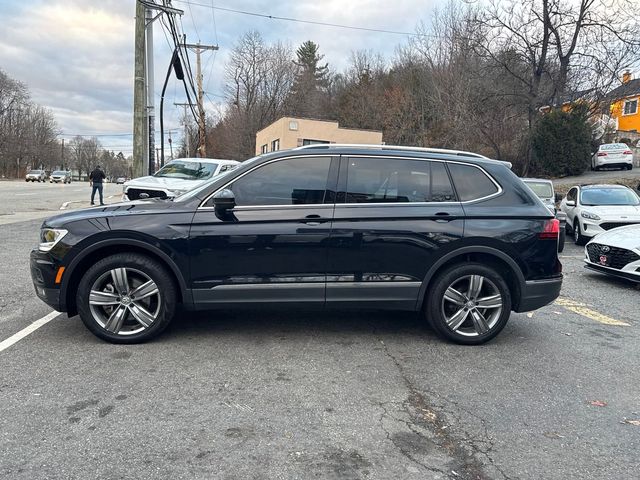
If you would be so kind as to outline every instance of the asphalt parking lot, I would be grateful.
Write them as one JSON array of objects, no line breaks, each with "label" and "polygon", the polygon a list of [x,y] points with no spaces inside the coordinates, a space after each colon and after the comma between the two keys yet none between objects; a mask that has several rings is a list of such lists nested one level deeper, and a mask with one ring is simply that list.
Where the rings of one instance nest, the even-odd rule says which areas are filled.
[{"label": "asphalt parking lot", "polygon": [[[566,278],[560,300],[532,314],[513,314],[510,323],[494,341],[481,347],[462,347],[440,341],[418,315],[388,312],[313,311],[229,311],[204,314],[182,313],[159,340],[131,347],[100,342],[84,328],[79,319],[60,315],[0,353],[0,477],[15,479],[65,478],[378,479],[505,479],[636,479],[640,468],[640,320],[638,313],[638,286],[583,270],[583,249],[568,243],[561,257]],[[20,184],[20,190],[8,191],[16,182],[0,182],[0,263],[0,343],[52,311],[34,295],[28,268],[28,251],[36,243],[41,217],[54,213],[67,201],[67,208],[83,208],[88,196],[88,184],[56,185]],[[17,193],[36,193],[16,202]]]}]

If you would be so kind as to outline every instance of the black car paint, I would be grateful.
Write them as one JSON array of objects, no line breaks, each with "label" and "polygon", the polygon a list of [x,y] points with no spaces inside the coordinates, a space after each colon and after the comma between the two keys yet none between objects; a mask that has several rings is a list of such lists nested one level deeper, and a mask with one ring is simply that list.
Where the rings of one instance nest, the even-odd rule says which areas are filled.
[{"label": "black car paint", "polygon": [[[218,305],[281,302],[312,302],[329,306],[372,305],[382,308],[420,309],[428,284],[444,261],[479,254],[499,259],[510,271],[514,281],[514,311],[536,309],[558,297],[561,281],[561,267],[557,257],[556,240],[543,240],[538,236],[547,220],[552,218],[547,209],[509,169],[497,162],[430,153],[427,158],[481,165],[499,184],[509,186],[492,198],[467,203],[453,202],[426,204],[324,204],[295,207],[237,207],[230,216],[219,215],[206,201],[211,194],[253,168],[271,160],[292,157],[293,152],[279,152],[247,162],[186,201],[147,200],[71,212],[45,220],[44,226],[67,229],[69,233],[49,252],[33,251],[31,257],[32,274],[37,294],[55,309],[75,314],[74,293],[82,273],[104,248],[113,253],[136,248],[157,257],[169,266],[180,289],[182,303],[191,308],[208,308]],[[370,150],[331,151],[336,161],[349,155],[372,155]],[[424,159],[424,154],[403,151],[392,153],[396,157]],[[337,183],[338,169],[332,168],[327,189],[332,190]],[[60,286],[54,283],[59,266],[66,267]],[[311,150],[294,154],[316,156],[321,153]]]}]

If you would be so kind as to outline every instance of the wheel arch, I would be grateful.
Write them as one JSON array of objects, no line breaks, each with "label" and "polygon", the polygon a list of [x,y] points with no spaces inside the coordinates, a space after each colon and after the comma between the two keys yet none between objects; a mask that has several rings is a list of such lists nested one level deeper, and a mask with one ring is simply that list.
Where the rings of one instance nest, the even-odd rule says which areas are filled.
[{"label": "wheel arch", "polygon": [[514,259],[505,253],[497,249],[486,246],[471,246],[461,248],[448,253],[439,259],[428,271],[424,278],[419,292],[417,308],[419,310],[425,307],[428,288],[437,275],[445,269],[460,263],[471,262],[476,262],[488,265],[492,265],[505,275],[510,292],[512,301],[512,309],[516,310],[520,302],[521,295],[525,285],[525,279],[522,271]]},{"label": "wheel arch", "polygon": [[75,296],[82,275],[92,263],[113,254],[120,253],[139,253],[155,259],[168,268],[177,286],[178,303],[192,304],[192,299],[182,273],[176,264],[165,252],[154,246],[139,240],[118,238],[100,241],[88,247],[75,257],[67,267],[65,278],[61,286],[60,298],[64,301],[64,306],[69,316],[77,315],[77,308]]}]

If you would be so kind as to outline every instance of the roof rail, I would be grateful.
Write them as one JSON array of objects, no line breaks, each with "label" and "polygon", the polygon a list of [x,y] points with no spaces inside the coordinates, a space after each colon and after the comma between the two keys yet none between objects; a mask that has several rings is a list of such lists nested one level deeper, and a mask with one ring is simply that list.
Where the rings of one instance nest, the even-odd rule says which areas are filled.
[{"label": "roof rail", "polygon": [[436,153],[483,159],[504,164],[511,168],[512,164],[510,162],[498,160],[494,160],[482,155],[473,152],[458,150],[424,147],[405,146],[381,144],[355,144],[325,143],[323,144],[313,144],[297,147],[291,150],[296,150],[319,149],[332,147],[337,148],[371,149],[388,150],[413,151],[419,152]]},{"label": "roof rail", "polygon": [[340,148],[352,148],[371,149],[394,150],[417,151],[435,153],[452,154],[480,158],[488,158],[484,156],[476,153],[466,151],[447,149],[424,147],[405,146],[381,144],[349,144],[332,143],[328,144],[312,144],[294,148],[294,150],[335,147]]}]

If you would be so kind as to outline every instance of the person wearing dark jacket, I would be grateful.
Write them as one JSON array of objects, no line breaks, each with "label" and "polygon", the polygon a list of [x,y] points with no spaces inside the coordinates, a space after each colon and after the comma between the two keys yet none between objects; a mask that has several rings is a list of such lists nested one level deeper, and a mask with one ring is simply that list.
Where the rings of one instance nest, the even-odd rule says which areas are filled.
[{"label": "person wearing dark jacket", "polygon": [[96,191],[100,192],[99,193],[100,205],[104,205],[103,198],[103,181],[106,177],[103,171],[101,170],[98,164],[93,171],[89,174],[90,186],[92,187],[91,200],[91,205],[95,205],[94,200]]}]

